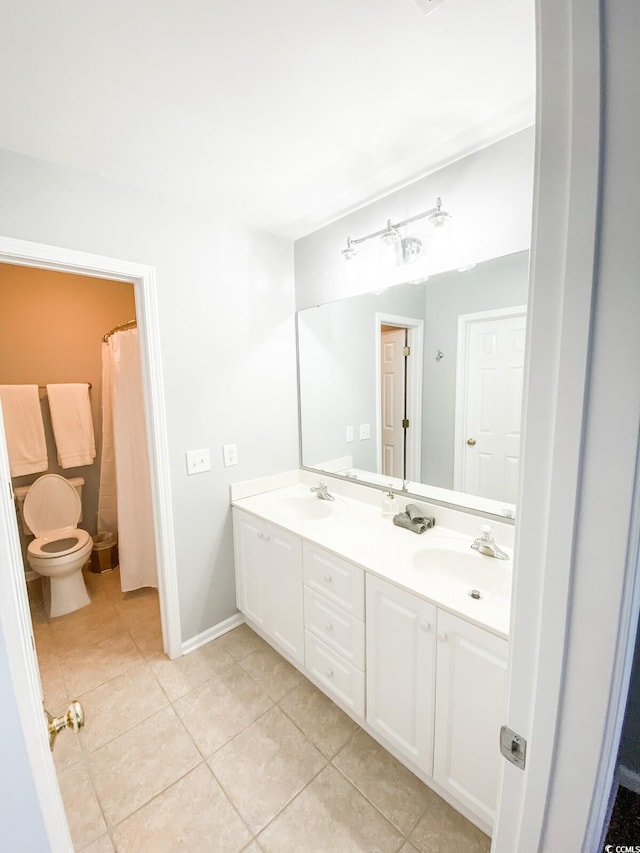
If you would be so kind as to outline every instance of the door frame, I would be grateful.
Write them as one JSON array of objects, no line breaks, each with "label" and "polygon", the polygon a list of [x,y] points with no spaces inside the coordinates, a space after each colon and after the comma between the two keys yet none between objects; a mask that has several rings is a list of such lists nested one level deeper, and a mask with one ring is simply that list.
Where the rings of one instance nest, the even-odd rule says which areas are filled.
[{"label": "door frame", "polygon": [[382,472],[382,456],[381,437],[382,423],[381,400],[381,332],[383,324],[405,328],[408,332],[408,344],[412,354],[408,362],[407,388],[408,392],[408,419],[416,428],[410,427],[407,444],[410,464],[407,468],[407,481],[421,482],[422,408],[423,362],[424,320],[411,317],[375,312],[375,366],[376,398],[376,464],[378,473]]},{"label": "door frame", "polygon": [[469,336],[472,324],[494,319],[505,319],[521,316],[526,317],[527,306],[523,305],[458,315],[456,375],[455,410],[454,427],[454,490],[460,492],[467,491],[463,487],[464,459],[463,444],[465,431],[467,390],[468,378],[468,363]]},{"label": "door frame", "polygon": [[[160,351],[160,337],[155,272],[153,267],[73,250],[0,236],[0,263],[47,269],[133,284],[137,316],[151,479],[151,488],[158,568],[158,584],[164,651],[172,659],[182,655],[181,635],[165,402]],[[0,477],[8,486],[0,501],[0,531],[9,571],[0,572],[0,614],[16,699],[20,711],[24,737],[46,830],[52,849],[72,849],[68,827],[41,709],[42,697],[15,512],[11,496],[11,486],[3,424],[0,422]]]}]

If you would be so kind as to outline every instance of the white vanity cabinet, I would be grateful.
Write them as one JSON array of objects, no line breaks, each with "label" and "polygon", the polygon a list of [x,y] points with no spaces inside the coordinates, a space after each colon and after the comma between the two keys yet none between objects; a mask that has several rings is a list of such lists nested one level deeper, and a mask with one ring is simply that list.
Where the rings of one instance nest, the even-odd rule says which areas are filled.
[{"label": "white vanity cabinet", "polygon": [[367,721],[371,728],[409,761],[430,777],[488,826],[493,825],[500,763],[499,732],[502,722],[508,642],[379,578],[367,575],[366,596],[367,618]]},{"label": "white vanity cabinet", "polygon": [[367,625],[367,723],[404,756],[428,775],[432,775],[434,724],[434,697],[436,677],[436,628],[437,610],[435,606],[378,578],[367,574],[366,595]]},{"label": "white vanity cabinet", "polygon": [[304,636],[302,558],[302,542],[300,537],[234,507],[233,511],[237,605],[247,618],[277,643],[292,658],[304,666]]},{"label": "white vanity cabinet", "polygon": [[486,830],[493,826],[500,766],[499,731],[502,724],[508,641],[445,610],[439,598],[434,603],[354,562],[304,536],[235,506],[233,511],[237,596],[237,605],[252,625],[332,699],[427,782]]},{"label": "white vanity cabinet", "polygon": [[499,733],[504,717],[504,696],[508,649],[507,641],[443,610],[438,610],[434,777],[438,784],[490,826],[494,823],[500,763]]},{"label": "white vanity cabinet", "polygon": [[365,628],[364,573],[361,568],[306,540],[303,545],[305,633],[305,658],[307,670],[331,698],[336,699],[358,717],[365,717]]}]

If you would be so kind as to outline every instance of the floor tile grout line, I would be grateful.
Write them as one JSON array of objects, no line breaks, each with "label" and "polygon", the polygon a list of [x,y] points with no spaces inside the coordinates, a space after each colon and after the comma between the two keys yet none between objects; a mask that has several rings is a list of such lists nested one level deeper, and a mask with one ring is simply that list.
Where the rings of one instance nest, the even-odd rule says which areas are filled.
[{"label": "floor tile grout line", "polygon": [[[387,821],[403,838],[403,843],[408,840],[408,835],[401,828],[396,825],[390,817],[383,812],[379,806],[375,804],[365,792],[361,790],[355,781],[349,778],[343,770],[332,761],[331,764],[354,789]],[[415,827],[414,825],[411,830],[411,833]]]},{"label": "floor tile grout line", "polygon": [[[207,761],[238,737],[243,734],[249,728],[261,719],[275,707],[275,703],[272,702],[270,706],[268,707],[250,722],[240,730],[227,739],[224,743],[219,745],[210,753],[203,755],[204,760]],[[199,749],[197,745],[194,740],[194,744],[198,750]]]},{"label": "floor tile grout line", "polygon": [[160,791],[155,794],[120,820],[111,824],[108,821],[107,824],[112,834],[124,823],[132,817],[168,791],[171,788],[187,777],[191,773],[204,764],[206,766],[206,761],[201,760],[195,765],[167,785]]},{"label": "floor tile grout line", "polygon": [[[302,729],[300,725],[291,715],[287,710],[280,705],[280,701],[282,701],[289,696],[296,690],[305,685],[299,685],[275,704],[299,730],[306,739],[330,762],[349,744],[355,735],[357,728],[357,724],[353,721],[356,728],[350,733],[349,737],[333,756],[327,756],[325,752],[321,749],[319,745],[315,743],[309,734]],[[312,682],[306,679],[308,683],[315,687]],[[345,714],[350,721],[352,719]],[[336,705],[343,714],[344,712]]]},{"label": "floor tile grout line", "polygon": [[209,764],[206,758],[204,763],[205,763],[217,784],[218,784],[224,795],[238,816],[242,823],[247,829],[252,839],[240,850],[243,850],[250,845],[255,836],[254,832],[243,817],[238,808],[235,804],[230,794],[220,778],[216,774],[214,770]]},{"label": "floor tile grout line", "polygon": [[330,764],[330,760],[326,760],[326,757],[320,753],[325,761],[324,765],[303,785],[301,789],[294,794],[281,807],[269,820],[269,821],[256,832],[254,837],[259,841],[258,836],[269,826],[274,822],[283,811],[297,799]]}]

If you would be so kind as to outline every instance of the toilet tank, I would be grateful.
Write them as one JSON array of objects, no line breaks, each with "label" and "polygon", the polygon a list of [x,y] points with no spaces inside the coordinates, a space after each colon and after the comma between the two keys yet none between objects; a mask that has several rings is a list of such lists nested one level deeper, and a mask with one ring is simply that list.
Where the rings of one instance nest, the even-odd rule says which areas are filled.
[{"label": "toilet tank", "polygon": [[[30,488],[30,484],[26,486],[20,486],[13,489],[18,517],[20,526],[24,534],[30,536],[34,535],[28,526],[25,520],[23,511],[25,498]],[[82,488],[84,484],[84,478],[80,477],[68,478],[68,481],[76,490],[82,503]],[[80,516],[79,523],[82,521],[82,513]]]}]

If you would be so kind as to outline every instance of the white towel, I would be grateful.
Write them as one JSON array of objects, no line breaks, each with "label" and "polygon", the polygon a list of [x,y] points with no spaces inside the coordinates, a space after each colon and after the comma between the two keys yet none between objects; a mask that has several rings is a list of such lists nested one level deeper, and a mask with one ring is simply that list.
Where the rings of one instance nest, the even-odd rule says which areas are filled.
[{"label": "white towel", "polygon": [[48,470],[48,461],[42,413],[37,385],[1,385],[0,390],[11,476],[14,477]]},{"label": "white towel", "polygon": [[52,424],[57,450],[58,463],[62,469],[93,464],[96,454],[94,433],[89,394],[89,385],[85,383],[66,383],[64,384],[47,384],[47,390]]}]

